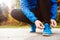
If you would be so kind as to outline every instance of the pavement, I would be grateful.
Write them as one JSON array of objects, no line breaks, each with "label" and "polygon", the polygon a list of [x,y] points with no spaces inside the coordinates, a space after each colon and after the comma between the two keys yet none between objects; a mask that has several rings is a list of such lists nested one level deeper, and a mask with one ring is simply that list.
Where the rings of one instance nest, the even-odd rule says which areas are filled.
[{"label": "pavement", "polygon": [[42,34],[42,30],[38,29],[37,28],[36,33],[32,33],[28,32],[31,30],[28,28],[23,29],[25,28],[0,28],[0,40],[60,40],[60,29],[58,28],[56,28],[52,29],[53,34],[50,36],[43,36]]}]

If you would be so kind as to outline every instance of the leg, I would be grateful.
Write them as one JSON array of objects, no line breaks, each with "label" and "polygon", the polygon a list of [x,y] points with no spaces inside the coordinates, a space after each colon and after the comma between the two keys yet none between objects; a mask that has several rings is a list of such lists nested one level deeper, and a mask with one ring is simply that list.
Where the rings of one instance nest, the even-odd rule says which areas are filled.
[{"label": "leg", "polygon": [[20,9],[14,9],[11,11],[11,15],[12,17],[20,22],[22,22],[30,24],[31,22],[30,21],[24,14]]},{"label": "leg", "polygon": [[43,31],[43,35],[51,35],[52,33],[51,28],[49,23],[45,23],[44,25],[45,27]]},{"label": "leg", "polygon": [[36,28],[35,24],[30,24],[31,30],[30,32],[36,32]]}]

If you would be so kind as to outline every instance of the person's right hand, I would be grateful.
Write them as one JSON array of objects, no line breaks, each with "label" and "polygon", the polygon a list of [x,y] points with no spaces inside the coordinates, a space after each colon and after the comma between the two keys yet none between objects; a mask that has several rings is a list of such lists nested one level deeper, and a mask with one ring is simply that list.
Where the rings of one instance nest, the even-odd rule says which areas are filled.
[{"label": "person's right hand", "polygon": [[44,29],[44,26],[42,22],[38,20],[36,20],[35,23],[36,27],[40,29]]}]

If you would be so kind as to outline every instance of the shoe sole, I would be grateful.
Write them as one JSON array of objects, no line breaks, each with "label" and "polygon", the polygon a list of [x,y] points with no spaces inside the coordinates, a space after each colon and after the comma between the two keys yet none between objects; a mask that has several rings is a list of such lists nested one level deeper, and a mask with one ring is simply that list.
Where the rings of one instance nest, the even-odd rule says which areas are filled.
[{"label": "shoe sole", "polygon": [[53,34],[41,34],[44,36],[51,36]]}]

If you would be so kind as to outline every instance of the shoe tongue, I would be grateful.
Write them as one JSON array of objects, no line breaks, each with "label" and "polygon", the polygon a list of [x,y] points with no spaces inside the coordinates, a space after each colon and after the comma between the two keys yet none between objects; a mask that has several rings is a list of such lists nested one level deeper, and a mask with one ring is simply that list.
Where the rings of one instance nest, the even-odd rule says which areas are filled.
[{"label": "shoe tongue", "polygon": [[46,29],[51,29],[50,24],[46,23],[44,25],[45,30]]}]

